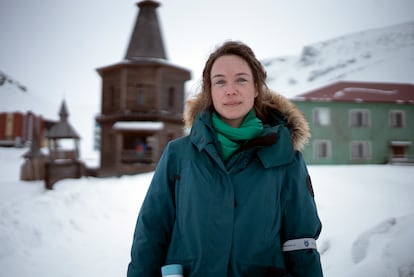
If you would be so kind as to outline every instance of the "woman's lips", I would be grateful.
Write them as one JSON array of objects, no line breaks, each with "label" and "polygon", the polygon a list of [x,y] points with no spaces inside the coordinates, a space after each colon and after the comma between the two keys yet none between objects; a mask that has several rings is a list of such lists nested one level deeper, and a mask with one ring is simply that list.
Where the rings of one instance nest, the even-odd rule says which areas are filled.
[{"label": "woman's lips", "polygon": [[233,107],[237,106],[241,104],[241,102],[227,102],[229,103],[224,103],[225,106],[229,107]]}]

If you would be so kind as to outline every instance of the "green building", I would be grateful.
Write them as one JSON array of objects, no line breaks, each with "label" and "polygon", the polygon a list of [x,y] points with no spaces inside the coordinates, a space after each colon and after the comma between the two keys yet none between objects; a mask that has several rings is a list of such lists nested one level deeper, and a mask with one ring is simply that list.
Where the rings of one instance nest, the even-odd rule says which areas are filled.
[{"label": "green building", "polygon": [[292,100],[303,113],[309,123],[312,135],[309,145],[303,151],[305,159],[308,164],[373,164],[396,163],[414,163],[414,84],[350,82],[338,82],[300,95]]}]

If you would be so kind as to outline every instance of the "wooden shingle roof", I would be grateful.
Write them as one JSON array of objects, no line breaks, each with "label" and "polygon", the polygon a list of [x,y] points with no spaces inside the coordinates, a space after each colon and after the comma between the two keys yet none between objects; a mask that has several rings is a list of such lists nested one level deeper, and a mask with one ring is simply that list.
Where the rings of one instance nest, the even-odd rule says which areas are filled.
[{"label": "wooden shingle roof", "polygon": [[152,58],[167,59],[164,47],[161,30],[156,11],[157,7],[160,5],[158,2],[150,0],[145,0],[138,3],[139,9],[139,13],[134,27],[125,59],[132,61],[139,60],[143,58]]},{"label": "wooden shingle roof", "polygon": [[64,138],[80,139],[80,137],[68,121],[68,116],[69,116],[66,105],[65,101],[63,99],[59,114],[60,118],[59,122],[52,126],[50,130],[46,133],[46,137],[49,139],[66,139]]}]

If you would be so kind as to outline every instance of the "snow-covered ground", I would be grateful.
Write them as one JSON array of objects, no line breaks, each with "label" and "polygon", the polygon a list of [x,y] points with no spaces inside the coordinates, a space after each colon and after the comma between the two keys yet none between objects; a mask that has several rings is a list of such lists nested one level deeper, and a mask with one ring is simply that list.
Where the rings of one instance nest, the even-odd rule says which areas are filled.
[{"label": "snow-covered ground", "polygon": [[[99,179],[95,178],[69,179],[58,182],[53,191],[46,191],[42,181],[28,182],[19,181],[20,166],[23,162],[21,156],[27,149],[8,149],[0,148],[0,276],[9,277],[84,277],[97,276],[114,277],[125,276],[136,217],[153,173],[130,176]],[[308,166],[312,178],[323,229],[318,245],[322,260],[325,276],[331,277],[369,277],[414,276],[414,166],[365,165],[363,166]]]}]

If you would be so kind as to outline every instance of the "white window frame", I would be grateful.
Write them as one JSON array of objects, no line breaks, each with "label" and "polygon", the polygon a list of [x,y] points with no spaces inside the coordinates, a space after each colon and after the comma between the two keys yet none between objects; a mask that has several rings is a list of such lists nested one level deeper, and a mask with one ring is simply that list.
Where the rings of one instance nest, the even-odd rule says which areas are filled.
[{"label": "white window frame", "polygon": [[[330,159],[332,155],[332,143],[330,140],[318,139],[319,140],[314,140],[313,145],[313,156],[315,160],[323,160]],[[324,156],[321,152],[321,146],[327,147],[326,148],[326,153]]]},{"label": "white window frame", "polygon": [[351,141],[350,144],[350,156],[351,160],[370,160],[372,157],[372,143],[369,141],[363,141],[357,140],[359,141]]},{"label": "white window frame", "polygon": [[[331,121],[330,109],[325,107],[317,107],[313,109],[313,121],[314,125],[319,126],[329,126]],[[325,116],[320,116],[323,114]]]},{"label": "white window frame", "polygon": [[[370,110],[368,109],[351,109],[349,113],[349,123],[350,127],[354,127],[359,128],[369,127],[371,124],[371,119]],[[359,118],[359,116],[360,115],[363,117]]]},{"label": "white window frame", "polygon": [[[394,128],[404,128],[406,124],[405,110],[395,110],[395,109],[389,111],[389,127]],[[398,118],[397,120],[399,114],[401,117],[401,121],[399,124]]]}]

